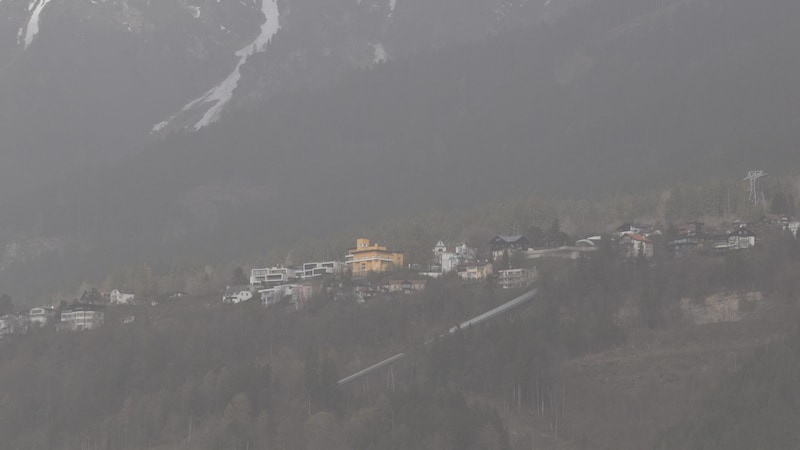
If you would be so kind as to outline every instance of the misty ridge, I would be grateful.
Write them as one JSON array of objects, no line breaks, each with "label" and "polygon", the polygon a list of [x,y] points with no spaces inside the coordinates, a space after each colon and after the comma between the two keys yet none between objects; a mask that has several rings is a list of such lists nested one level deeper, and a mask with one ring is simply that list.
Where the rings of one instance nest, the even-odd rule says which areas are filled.
[{"label": "misty ridge", "polygon": [[[224,448],[491,449],[552,448],[793,448],[800,445],[795,382],[800,255],[797,233],[800,43],[800,3],[792,1],[696,0],[367,0],[127,1],[0,0],[0,295],[0,431],[10,448]],[[503,311],[489,321],[459,328],[489,311]],[[378,362],[354,383],[340,381]]]}]

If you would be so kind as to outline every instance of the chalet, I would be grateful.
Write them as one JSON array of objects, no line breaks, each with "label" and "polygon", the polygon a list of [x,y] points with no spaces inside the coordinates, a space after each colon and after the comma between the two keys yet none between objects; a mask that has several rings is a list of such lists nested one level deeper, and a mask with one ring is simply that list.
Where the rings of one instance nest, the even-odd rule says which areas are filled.
[{"label": "chalet", "polygon": [[509,254],[518,251],[527,251],[531,246],[530,241],[525,236],[517,235],[513,236],[497,235],[489,243],[493,259],[496,260],[503,257],[504,254],[509,253]]},{"label": "chalet", "polygon": [[109,294],[109,303],[113,305],[127,305],[132,304],[135,299],[135,294],[127,290],[113,289]]},{"label": "chalet", "polygon": [[739,227],[728,235],[728,250],[741,250],[754,247],[756,242],[756,234],[746,227]]},{"label": "chalet", "polygon": [[237,304],[252,299],[253,294],[249,286],[229,286],[225,291],[222,299],[224,303],[229,304]]},{"label": "chalet", "polygon": [[88,304],[76,304],[61,310],[59,329],[74,331],[92,330],[102,326],[104,319],[103,307],[98,305]]},{"label": "chalet", "polygon": [[52,322],[56,317],[57,312],[54,308],[48,307],[34,307],[29,311],[28,318],[31,325],[40,327],[44,326],[48,323]]},{"label": "chalet", "polygon": [[641,255],[647,258],[653,257],[654,248],[653,243],[650,239],[635,233],[627,233],[622,235],[619,240],[619,245],[623,252],[623,255],[629,258],[635,258]]},{"label": "chalet", "polygon": [[489,262],[484,263],[470,263],[459,265],[457,269],[458,276],[463,280],[467,281],[484,280],[493,273],[493,265]]},{"label": "chalet", "polygon": [[499,270],[498,272],[498,284],[502,289],[523,288],[529,286],[537,277],[537,273],[536,269],[520,268],[515,269]]}]

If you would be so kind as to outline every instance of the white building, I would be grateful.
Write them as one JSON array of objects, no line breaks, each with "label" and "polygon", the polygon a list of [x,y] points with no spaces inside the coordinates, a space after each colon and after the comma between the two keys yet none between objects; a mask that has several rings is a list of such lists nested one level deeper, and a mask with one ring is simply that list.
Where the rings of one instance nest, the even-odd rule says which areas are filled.
[{"label": "white building", "polygon": [[92,330],[102,326],[104,319],[104,313],[101,306],[93,305],[74,305],[61,311],[61,318],[60,328],[72,331]]},{"label": "white building", "polygon": [[793,222],[788,224],[788,229],[791,231],[795,238],[799,237],[798,236],[798,229],[800,229],[800,222]]},{"label": "white building", "polygon": [[646,258],[650,258],[653,256],[654,250],[653,242],[649,239],[639,234],[633,233],[632,232],[623,235],[619,240],[619,244],[623,249],[625,256],[631,258],[635,258],[641,255]]},{"label": "white building", "polygon": [[110,292],[109,296],[109,300],[110,304],[115,305],[127,305],[132,304],[135,299],[135,294],[129,291],[123,290],[115,289]]},{"label": "white building", "polygon": [[471,281],[482,280],[493,274],[493,267],[492,263],[473,263],[471,264],[462,264],[457,269],[458,275],[462,280]]},{"label": "white building", "polygon": [[755,233],[743,226],[733,231],[728,237],[728,246],[729,250],[741,250],[755,247],[756,238]]},{"label": "white building", "polygon": [[298,278],[305,279],[328,275],[336,275],[345,273],[347,269],[346,263],[339,261],[329,261],[327,262],[316,262],[304,263],[301,270],[298,274]]},{"label": "white building", "polygon": [[229,286],[226,290],[223,296],[223,302],[227,304],[237,304],[252,299],[253,294],[249,286]]},{"label": "white building", "polygon": [[518,268],[516,269],[498,270],[498,284],[502,289],[524,288],[537,279],[537,272],[535,269],[523,268]]},{"label": "white building", "polygon": [[30,326],[26,316],[14,314],[8,314],[0,317],[0,338],[5,336],[17,334],[25,334]]},{"label": "white building", "polygon": [[54,308],[48,307],[34,307],[29,311],[28,318],[32,326],[44,326],[55,318],[57,312]]},{"label": "white building", "polygon": [[298,278],[297,274],[294,269],[280,266],[270,268],[256,269],[251,269],[250,285],[285,284]]}]

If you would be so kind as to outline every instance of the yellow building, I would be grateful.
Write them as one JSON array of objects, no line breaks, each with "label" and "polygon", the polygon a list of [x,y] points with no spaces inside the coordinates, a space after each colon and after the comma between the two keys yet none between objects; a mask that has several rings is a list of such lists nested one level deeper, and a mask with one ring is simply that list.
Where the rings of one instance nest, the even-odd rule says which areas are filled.
[{"label": "yellow building", "polygon": [[356,248],[349,250],[346,256],[346,263],[350,269],[353,276],[363,276],[370,272],[385,272],[390,270],[399,269],[403,267],[404,256],[402,252],[389,251],[386,247],[376,244],[370,245],[370,240],[361,238],[357,240]]}]

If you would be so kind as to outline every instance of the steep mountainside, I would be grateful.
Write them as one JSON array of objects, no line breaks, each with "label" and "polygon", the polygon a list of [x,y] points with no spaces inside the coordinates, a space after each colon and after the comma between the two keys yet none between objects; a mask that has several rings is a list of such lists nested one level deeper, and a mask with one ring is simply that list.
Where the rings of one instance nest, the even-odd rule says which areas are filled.
[{"label": "steep mountainside", "polygon": [[312,0],[252,0],[232,2],[205,0],[104,0],[0,0],[0,165],[0,188],[35,184],[107,157],[128,154],[147,144],[153,134],[201,128],[218,119],[227,109],[281,92],[325,85],[345,69],[366,66],[459,42],[481,40],[490,34],[533,23],[557,12],[564,6],[546,8],[525,0],[498,0],[468,3],[451,0],[424,2],[389,0],[330,1]]},{"label": "steep mountainside", "polygon": [[[81,175],[5,202],[2,226],[6,243],[45,237],[61,243],[59,258],[47,261],[58,268],[60,261],[80,261],[83,273],[133,261],[172,262],[177,257],[205,261],[247,257],[282,243],[417,211],[456,207],[533,193],[587,196],[718,173],[738,177],[748,167],[780,172],[793,164],[798,133],[800,54],[793,49],[800,38],[800,3],[786,0],[772,0],[756,4],[743,0],[671,1],[599,0],[573,10],[547,24],[352,71],[326,89],[279,94],[226,116],[193,134],[171,134],[141,154],[108,168],[82,170]],[[255,71],[290,34],[284,22],[265,52],[250,55],[240,77],[249,86],[265,71]],[[2,278],[20,283],[25,270],[0,272]]]}]

